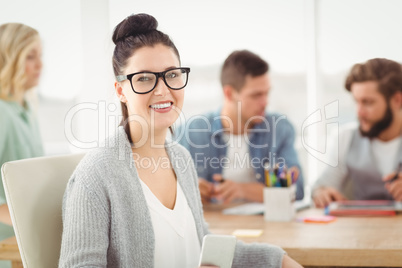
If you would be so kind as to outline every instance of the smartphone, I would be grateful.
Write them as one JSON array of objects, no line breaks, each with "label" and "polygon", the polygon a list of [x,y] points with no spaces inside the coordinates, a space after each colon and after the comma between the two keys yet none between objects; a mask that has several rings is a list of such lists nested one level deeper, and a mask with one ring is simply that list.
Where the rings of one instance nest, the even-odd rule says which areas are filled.
[{"label": "smartphone", "polygon": [[236,236],[228,235],[215,235],[209,234],[205,236],[204,235],[201,251],[200,261],[199,266],[206,265],[213,265],[217,266],[221,268],[231,268],[235,250],[236,242]]}]

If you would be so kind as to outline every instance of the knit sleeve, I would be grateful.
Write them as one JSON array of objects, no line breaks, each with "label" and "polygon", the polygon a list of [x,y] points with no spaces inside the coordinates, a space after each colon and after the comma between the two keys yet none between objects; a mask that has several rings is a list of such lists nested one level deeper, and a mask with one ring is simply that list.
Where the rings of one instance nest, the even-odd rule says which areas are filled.
[{"label": "knit sleeve", "polygon": [[68,183],[63,202],[63,227],[62,242],[59,263],[59,267],[107,267],[107,251],[109,244],[109,219],[107,210],[106,201],[101,198],[84,185],[80,181],[76,181],[73,175]]},{"label": "knit sleeve", "polygon": [[[282,258],[285,253],[281,248],[268,244],[259,243],[247,244],[242,241],[237,241],[234,259],[232,267],[235,268],[241,268],[252,267],[258,268],[281,267]],[[202,222],[203,235],[211,234],[203,216],[203,212],[201,200],[197,182],[197,179],[194,179],[194,184],[196,199],[197,206],[199,206],[201,215],[200,216]],[[192,178],[197,178],[195,169],[193,163],[190,163],[190,169],[192,174]]]},{"label": "knit sleeve", "polygon": [[243,268],[247,267],[262,268],[274,267],[279,268],[281,267],[283,255],[286,254],[281,248],[273,245],[261,243],[257,243],[247,244],[239,240],[236,245],[235,254],[232,266],[234,268]]}]

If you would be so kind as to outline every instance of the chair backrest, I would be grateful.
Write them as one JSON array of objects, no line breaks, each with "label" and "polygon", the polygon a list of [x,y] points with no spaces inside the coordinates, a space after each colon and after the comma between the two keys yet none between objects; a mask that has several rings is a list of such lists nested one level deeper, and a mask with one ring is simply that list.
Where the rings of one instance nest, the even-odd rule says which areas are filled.
[{"label": "chair backrest", "polygon": [[62,229],[62,202],[65,189],[68,181],[74,170],[84,154],[76,154],[72,155],[34,158],[8,162],[2,166],[2,177],[7,200],[22,260],[24,267],[32,268],[39,267],[57,267],[60,252]]}]

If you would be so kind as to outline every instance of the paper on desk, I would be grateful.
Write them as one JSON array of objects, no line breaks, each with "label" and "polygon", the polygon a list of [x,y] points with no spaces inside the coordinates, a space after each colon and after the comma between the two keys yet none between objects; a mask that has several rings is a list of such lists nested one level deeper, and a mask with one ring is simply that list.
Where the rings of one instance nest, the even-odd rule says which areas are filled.
[{"label": "paper on desk", "polygon": [[239,237],[257,237],[261,236],[261,235],[263,231],[260,229],[237,229],[231,234]]},{"label": "paper on desk", "polygon": [[[232,215],[254,215],[263,214],[264,210],[264,204],[262,203],[247,203],[241,205],[226,209],[225,208],[222,212],[223,214]],[[310,207],[310,203],[302,200],[300,201],[295,201],[294,204],[296,211],[299,211],[303,209],[308,208]]]},{"label": "paper on desk", "polygon": [[251,215],[262,214],[264,210],[264,204],[262,203],[247,203],[241,205],[226,209],[225,208],[222,212],[223,214],[234,215]]}]

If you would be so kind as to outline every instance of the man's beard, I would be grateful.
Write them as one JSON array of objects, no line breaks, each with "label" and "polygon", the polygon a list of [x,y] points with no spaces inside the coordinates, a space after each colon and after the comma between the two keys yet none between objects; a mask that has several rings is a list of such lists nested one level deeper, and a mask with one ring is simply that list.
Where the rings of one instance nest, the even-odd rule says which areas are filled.
[{"label": "man's beard", "polygon": [[378,121],[367,131],[362,130],[361,125],[359,128],[360,132],[362,136],[367,137],[371,139],[377,137],[378,137],[379,134],[390,126],[393,120],[393,115],[391,109],[389,105],[387,105],[386,111],[384,116],[383,117],[383,118]]}]

